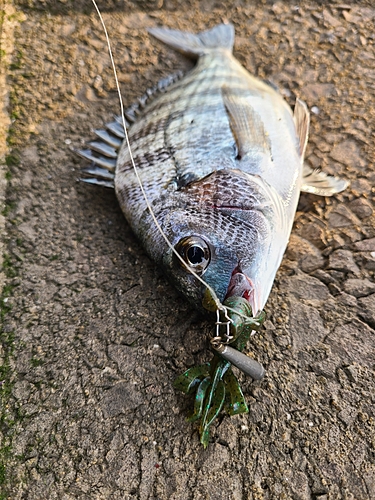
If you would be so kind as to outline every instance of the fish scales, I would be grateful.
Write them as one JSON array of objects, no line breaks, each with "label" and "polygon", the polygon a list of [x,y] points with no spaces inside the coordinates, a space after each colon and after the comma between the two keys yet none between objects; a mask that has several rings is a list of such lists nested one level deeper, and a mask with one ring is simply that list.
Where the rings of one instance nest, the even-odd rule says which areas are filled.
[{"label": "fish scales", "polygon": [[[97,136],[105,142],[88,144],[92,151],[80,151],[81,156],[96,161],[98,165],[85,170],[88,175],[98,175],[101,179],[88,179],[93,183],[107,186],[113,184],[123,212],[149,254],[165,271],[180,291],[197,307],[220,311],[216,335],[210,342],[216,353],[211,362],[188,370],[175,380],[175,386],[186,393],[197,387],[193,416],[189,420],[200,420],[201,443],[206,447],[209,439],[209,427],[223,407],[232,415],[248,411],[240,386],[229,365],[233,364],[252,377],[259,379],[264,375],[263,366],[241,353],[253,330],[258,330],[264,318],[262,311],[268,297],[290,235],[300,191],[329,196],[346,188],[347,182],[303,166],[309,126],[309,115],[306,105],[297,98],[294,113],[275,89],[250,75],[232,56],[234,33],[232,25],[220,25],[197,35],[159,28],[151,29],[150,33],[168,45],[197,60],[195,68],[182,79],[171,77],[153,87],[162,91],[149,100],[151,90],[140,99],[140,105],[131,107],[126,114],[133,123],[128,131],[132,155],[150,206],[163,234],[156,225],[138,182],[126,141],[120,147],[113,176],[113,159],[124,131],[118,123],[106,126],[116,137],[108,137],[107,131],[96,131]],[[206,290],[213,292],[220,302],[210,300]]]},{"label": "fish scales", "polygon": [[[199,271],[221,302],[228,296],[232,279],[243,284],[242,291],[236,288],[242,297],[246,296],[254,315],[264,308],[289,238],[301,188],[307,191],[330,195],[345,188],[346,182],[309,170],[309,181],[303,174],[303,159],[308,135],[309,115],[306,105],[297,99],[294,113],[274,88],[249,74],[232,55],[234,28],[228,23],[197,35],[159,28],[150,29],[151,34],[172,47],[197,60],[196,66],[183,78],[170,77],[153,87],[162,91],[149,100],[147,92],[140,100],[140,106],[131,107],[127,114],[134,123],[128,129],[133,158],[148,200],[162,230],[173,247],[178,248],[187,265],[182,266],[156,227],[138,182],[126,141],[122,143],[118,152],[114,181],[117,196],[124,214],[150,255],[167,273],[175,284],[197,307],[201,306],[206,287],[189,271]],[[94,154],[81,152],[83,157],[92,158],[99,152],[98,165],[111,171],[117,142],[109,140],[113,144],[90,143]],[[103,174],[101,184],[108,185],[112,181]],[[105,139],[107,134],[99,130],[99,136]]]},{"label": "fish scales", "polygon": [[[169,88],[166,94],[161,96],[153,102],[145,109],[143,117],[131,128],[129,136],[134,154],[138,149],[148,149],[159,143],[159,138],[152,134],[151,139],[147,131],[160,121],[164,124],[164,145],[170,149],[176,165],[175,177],[183,177],[199,165],[199,174],[203,176],[218,168],[231,167],[235,166],[235,142],[229,126],[227,114],[224,107],[221,90],[225,83],[246,96],[249,92],[244,81],[230,68],[225,68],[225,63],[218,50],[218,54],[200,58],[197,68],[181,81]],[[132,169],[130,162],[125,160],[128,169]],[[215,134],[212,133],[212,123],[215,123]],[[123,151],[127,157],[127,151]]]},{"label": "fish scales", "polygon": [[[164,229],[176,234],[171,237],[172,244],[176,244],[180,235],[171,229],[173,225],[186,225],[184,231],[196,233],[198,229],[214,223],[219,233],[214,239],[221,237],[229,244],[239,243],[246,249],[255,251],[242,256],[238,251],[230,252],[212,243],[213,257],[223,258],[228,269],[225,276],[218,278],[220,299],[224,299],[233,269],[243,265],[259,267],[257,254],[262,247],[274,261],[264,280],[271,283],[288,240],[291,225],[285,230],[288,209],[294,214],[301,182],[302,162],[298,151],[299,143],[291,111],[281,97],[269,86],[250,76],[233,57],[228,47],[216,47],[203,50],[194,69],[184,78],[171,85],[166,91],[148,104],[128,132],[135,163],[156,216]],[[131,164],[128,148],[124,144],[119,153],[116,171],[116,191],[123,211],[153,258],[160,264],[165,263],[166,245],[155,231]],[[240,109],[250,105],[249,126],[253,131],[261,126],[267,133],[258,144],[249,143],[245,148],[238,143],[228,108]],[[270,285],[261,293],[258,285],[257,297],[253,294],[253,306],[256,312],[262,308],[270,290]],[[225,184],[232,187],[232,195],[228,197],[229,190],[222,189],[224,176],[215,175],[215,182],[199,184],[201,180],[225,170]],[[190,275],[176,281],[180,289],[187,285],[189,298],[193,287]],[[280,147],[289,158],[280,165]],[[233,125],[240,128],[246,120],[246,114]],[[247,203],[252,197],[259,198],[258,206]],[[277,238],[270,241],[271,225]],[[194,204],[199,207],[198,213],[191,209]],[[239,150],[247,155],[239,159]],[[255,234],[257,245],[252,244]],[[203,203],[204,197],[212,201]],[[169,268],[174,263],[169,259]],[[172,278],[177,273],[172,269]],[[194,183],[194,190],[189,189]]]}]

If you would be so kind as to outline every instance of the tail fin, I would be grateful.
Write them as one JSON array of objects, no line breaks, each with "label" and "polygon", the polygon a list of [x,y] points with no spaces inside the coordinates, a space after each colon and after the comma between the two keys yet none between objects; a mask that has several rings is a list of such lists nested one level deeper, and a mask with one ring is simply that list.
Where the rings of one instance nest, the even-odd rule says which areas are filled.
[{"label": "tail fin", "polygon": [[196,34],[163,28],[152,28],[148,30],[150,34],[167,45],[184,54],[191,58],[195,59],[209,51],[209,49],[222,48],[232,51],[234,42],[234,27],[230,24],[221,24],[209,30]]}]

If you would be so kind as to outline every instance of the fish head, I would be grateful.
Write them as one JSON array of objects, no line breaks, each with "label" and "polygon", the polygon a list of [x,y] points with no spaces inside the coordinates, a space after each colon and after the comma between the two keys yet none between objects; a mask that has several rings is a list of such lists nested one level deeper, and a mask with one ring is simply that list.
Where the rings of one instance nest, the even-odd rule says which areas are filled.
[{"label": "fish head", "polygon": [[[226,296],[228,286],[233,270],[237,266],[238,258],[234,247],[224,244],[216,230],[202,220],[212,214],[203,213],[195,214],[188,210],[181,212],[174,212],[170,217],[170,235],[173,247],[177,254],[171,249],[167,249],[163,256],[163,265],[174,284],[196,307],[201,308],[206,288],[205,283],[213,290],[217,298],[222,302]],[[180,224],[180,216],[183,216],[184,223]],[[204,281],[199,280],[197,276]]]},{"label": "fish head", "polygon": [[[204,282],[213,290],[221,303],[229,297],[237,296],[245,298],[251,306],[254,316],[262,309],[268,297],[289,236],[281,228],[278,211],[281,207],[275,206],[274,193],[270,194],[259,179],[238,170],[219,170],[202,179],[192,183],[181,191],[171,204],[165,203],[159,212],[162,228],[173,248],[163,246],[163,252],[155,259],[160,261],[177,288],[200,309],[207,288]],[[154,249],[161,246],[154,244]]]}]

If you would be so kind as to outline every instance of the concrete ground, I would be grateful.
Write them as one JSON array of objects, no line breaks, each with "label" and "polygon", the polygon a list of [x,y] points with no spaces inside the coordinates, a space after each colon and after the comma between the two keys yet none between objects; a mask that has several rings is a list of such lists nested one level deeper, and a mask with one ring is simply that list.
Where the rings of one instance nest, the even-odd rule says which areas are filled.
[{"label": "concrete ground", "polygon": [[125,499],[214,500],[243,499],[352,500],[375,499],[375,238],[374,199],[375,9],[370,2],[344,3],[295,2],[195,1],[114,1],[101,3],[113,45],[125,104],[130,104],[161,77],[190,65],[185,59],[150,39],[145,29],[158,24],[197,32],[229,19],[236,29],[235,55],[250,72],[275,82],[291,104],[296,95],[305,100],[312,111],[311,134],[307,154],[308,164],[350,179],[350,189],[331,199],[302,195],[291,240],[266,308],[268,318],[264,329],[249,342],[248,351],[265,365],[268,376],[258,383],[240,376],[250,411],[248,415],[220,418],[212,431],[212,441],[206,451],[199,443],[196,427],[184,420],[192,401],[173,389],[172,382],[184,369],[210,357],[207,345],[214,326],[191,309],[148,259],[125,221],[112,191],[77,183],[81,161],[70,151],[93,137],[92,132],[118,113],[119,107],[102,28],[89,1],[21,0],[15,3],[16,16],[3,16],[2,40],[15,38],[11,66],[3,59],[8,74],[10,130],[4,167],[7,183],[2,212],[7,227],[2,236],[4,246],[1,347],[2,407],[1,411],[0,498],[15,500]]}]

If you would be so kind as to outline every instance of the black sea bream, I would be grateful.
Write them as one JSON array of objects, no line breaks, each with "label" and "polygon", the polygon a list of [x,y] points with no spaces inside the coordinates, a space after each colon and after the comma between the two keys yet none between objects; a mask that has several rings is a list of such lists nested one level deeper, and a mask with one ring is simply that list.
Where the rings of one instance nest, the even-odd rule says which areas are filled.
[{"label": "black sea bream", "polygon": [[[303,162],[309,127],[309,113],[305,104],[297,98],[293,112],[279,93],[270,85],[250,75],[233,56],[234,28],[229,24],[222,24],[198,35],[160,28],[150,29],[151,35],[197,61],[196,67],[182,78],[165,80],[143,97],[126,115],[131,123],[128,131],[132,154],[148,199],[162,230],[185,263],[181,263],[156,227],[147,206],[135,174],[126,142],[121,143],[124,133],[119,121],[108,125],[108,132],[98,131],[98,135],[107,143],[92,143],[91,150],[80,153],[100,165],[86,171],[93,176],[105,178],[104,185],[113,184],[123,212],[152,259],[165,270],[176,286],[199,309],[207,288],[189,270],[194,271],[211,287],[222,304],[237,297],[248,304],[248,317],[255,316],[263,310],[287,245],[301,191],[328,196],[343,190],[347,182],[303,167]],[[210,409],[211,401],[203,403]],[[104,183],[96,179],[93,183]]]}]

